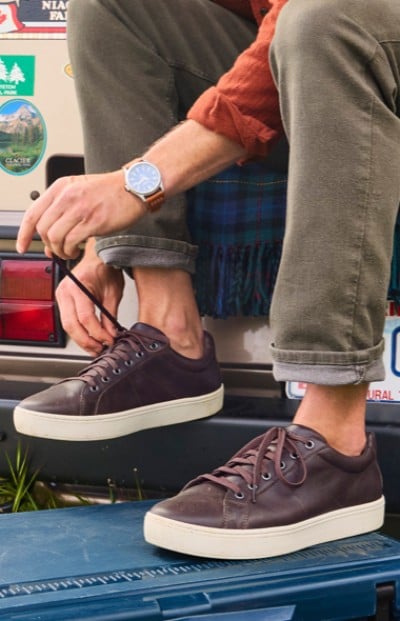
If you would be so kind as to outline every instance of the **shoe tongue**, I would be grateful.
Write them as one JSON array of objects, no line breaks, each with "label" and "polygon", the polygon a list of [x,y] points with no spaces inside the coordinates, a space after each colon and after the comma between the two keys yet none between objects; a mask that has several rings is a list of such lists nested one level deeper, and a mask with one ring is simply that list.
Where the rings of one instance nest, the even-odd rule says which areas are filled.
[{"label": "shoe tongue", "polygon": [[165,334],[161,331],[154,327],[142,322],[137,322],[131,326],[129,331],[137,333],[140,333],[141,336],[146,337],[150,339],[154,339],[168,343],[169,341]]}]

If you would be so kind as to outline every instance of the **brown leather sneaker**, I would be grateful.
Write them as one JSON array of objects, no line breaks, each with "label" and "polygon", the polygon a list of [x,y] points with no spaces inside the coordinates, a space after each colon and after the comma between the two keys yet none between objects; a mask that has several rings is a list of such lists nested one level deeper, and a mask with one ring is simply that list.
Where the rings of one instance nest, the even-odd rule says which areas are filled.
[{"label": "brown leather sneaker", "polygon": [[319,434],[306,427],[292,424],[287,428],[273,428],[264,435],[256,438],[241,450],[224,466],[189,483],[177,496],[156,504],[145,516],[144,533],[146,541],[163,548],[195,556],[225,559],[251,559],[272,557],[302,549],[312,545],[355,535],[377,529],[383,524],[384,510],[381,475],[377,464],[374,436],[368,435],[366,448],[360,456],[348,457],[331,448]]},{"label": "brown leather sneaker", "polygon": [[210,416],[222,409],[223,397],[223,388],[211,334],[204,333],[204,356],[197,360],[184,357],[171,349],[168,338],[160,331],[144,323],[137,323],[131,329],[121,332],[114,344],[75,377],[67,379],[22,401],[14,410],[14,423],[17,431],[27,435],[53,439],[82,441],[108,439],[130,434],[144,429],[185,422]]}]

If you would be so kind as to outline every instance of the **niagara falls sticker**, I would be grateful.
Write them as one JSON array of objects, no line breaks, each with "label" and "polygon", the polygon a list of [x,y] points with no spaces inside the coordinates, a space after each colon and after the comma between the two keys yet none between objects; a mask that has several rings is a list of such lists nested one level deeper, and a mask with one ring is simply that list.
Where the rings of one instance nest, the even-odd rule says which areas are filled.
[{"label": "niagara falls sticker", "polygon": [[43,156],[46,144],[46,131],[44,121],[39,111],[30,101],[21,99],[13,99],[8,101],[0,107],[0,169],[9,174],[16,175],[23,175],[29,173],[37,167]]},{"label": "niagara falls sticker", "polygon": [[17,37],[22,34],[26,37],[33,38],[49,35],[65,36],[68,0],[0,0],[0,37],[9,38]]},{"label": "niagara falls sticker", "polygon": [[19,6],[19,0],[0,0],[0,34],[7,33],[18,32],[23,28],[23,24],[19,20],[18,14]]}]

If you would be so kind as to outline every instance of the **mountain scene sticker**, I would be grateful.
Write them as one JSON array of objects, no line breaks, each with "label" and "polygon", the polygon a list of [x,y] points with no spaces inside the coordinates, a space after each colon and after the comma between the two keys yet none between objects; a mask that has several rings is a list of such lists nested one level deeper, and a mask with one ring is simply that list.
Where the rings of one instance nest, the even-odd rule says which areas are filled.
[{"label": "mountain scene sticker", "polygon": [[15,175],[24,175],[36,168],[43,156],[46,144],[46,131],[43,119],[37,108],[29,101],[21,99],[14,99],[8,101],[0,107],[0,168],[7,173]]}]

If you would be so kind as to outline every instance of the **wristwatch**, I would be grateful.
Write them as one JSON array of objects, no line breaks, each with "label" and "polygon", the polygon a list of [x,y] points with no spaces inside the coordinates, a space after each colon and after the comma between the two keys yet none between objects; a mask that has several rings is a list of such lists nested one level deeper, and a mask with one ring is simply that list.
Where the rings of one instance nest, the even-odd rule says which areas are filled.
[{"label": "wristwatch", "polygon": [[154,212],[160,208],[165,200],[165,195],[160,172],[156,165],[142,159],[129,166],[124,166],[125,184],[125,189],[129,192],[138,197],[143,201],[150,212]]}]

